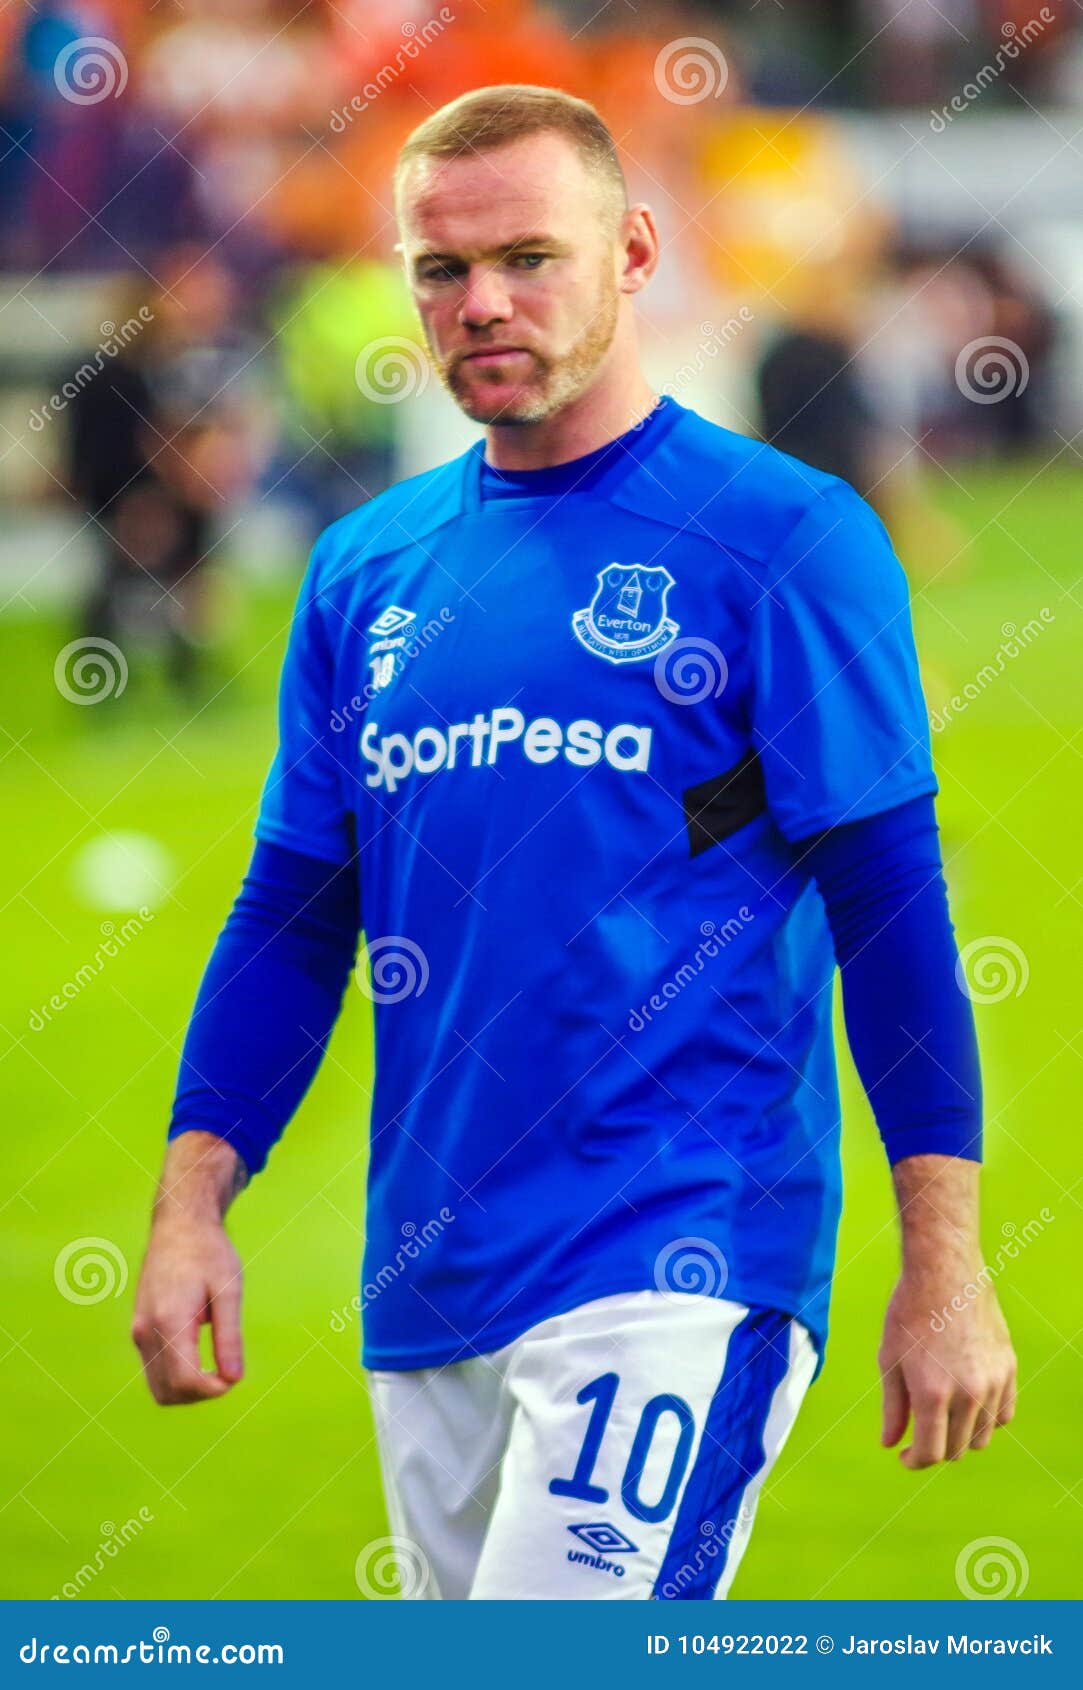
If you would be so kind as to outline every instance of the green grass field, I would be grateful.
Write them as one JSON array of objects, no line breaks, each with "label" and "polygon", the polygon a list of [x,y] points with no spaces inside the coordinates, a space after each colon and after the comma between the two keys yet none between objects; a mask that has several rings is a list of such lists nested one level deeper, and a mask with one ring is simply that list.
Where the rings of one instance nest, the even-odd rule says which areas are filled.
[{"label": "green grass field", "polygon": [[[90,709],[67,703],[53,686],[53,658],[73,632],[58,618],[0,623],[4,806],[3,1094],[8,1175],[3,1370],[9,1429],[2,1451],[3,1596],[50,1597],[92,1565],[87,1597],[352,1598],[357,1554],[387,1531],[355,1326],[332,1319],[355,1293],[363,1214],[364,1143],[371,1050],[366,1001],[354,991],[316,1085],[267,1171],[237,1206],[232,1230],[246,1263],[247,1379],[228,1399],[162,1412],[148,1398],[127,1336],[131,1302],[183,1029],[201,968],[248,859],[252,816],[273,738],[272,696],[292,593],[244,601],[221,660],[234,679],[195,719],[150,685]],[[1006,625],[1053,617],[936,739],[945,845],[960,941],[1000,935],[1020,948],[1030,974],[1024,991],[978,1007],[988,1098],[986,1256],[1047,1211],[997,1281],[1020,1355],[1022,1387],[1016,1424],[960,1466],[912,1476],[878,1446],[877,1338],[897,1254],[889,1184],[873,1122],[845,1060],[847,1193],[829,1358],[765,1496],[735,1596],[954,1598],[959,1551],[982,1537],[1008,1538],[1029,1567],[1029,1596],[1076,1597],[1083,1488],[1079,1450],[1079,1109],[1080,795],[1078,734],[1081,630],[1078,469],[1067,452],[1057,464],[977,468],[937,482],[936,506],[969,543],[953,567],[918,588],[914,616],[933,709],[994,661]],[[103,921],[124,913],[83,903],[74,882],[81,849],[106,831],[148,834],[173,858],[172,886],[147,924],[36,1032],[29,1018],[96,956]],[[54,1262],[71,1241],[104,1238],[127,1263],[127,1289],[96,1301],[71,1301],[56,1288]]]}]

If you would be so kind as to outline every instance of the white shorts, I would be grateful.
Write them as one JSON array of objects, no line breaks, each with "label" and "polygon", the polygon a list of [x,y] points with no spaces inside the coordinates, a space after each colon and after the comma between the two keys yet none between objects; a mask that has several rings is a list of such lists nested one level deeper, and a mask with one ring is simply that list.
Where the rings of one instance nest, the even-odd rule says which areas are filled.
[{"label": "white shorts", "polygon": [[[497,1352],[442,1367],[369,1374],[392,1539],[402,1597],[435,1599],[706,1599],[726,1596],[747,1542],[759,1491],[790,1431],[817,1362],[806,1328],[788,1316],[702,1295],[647,1290],[602,1298],[542,1322]],[[365,1551],[358,1561],[358,1583],[367,1595],[389,1595],[387,1587],[365,1589]]]}]

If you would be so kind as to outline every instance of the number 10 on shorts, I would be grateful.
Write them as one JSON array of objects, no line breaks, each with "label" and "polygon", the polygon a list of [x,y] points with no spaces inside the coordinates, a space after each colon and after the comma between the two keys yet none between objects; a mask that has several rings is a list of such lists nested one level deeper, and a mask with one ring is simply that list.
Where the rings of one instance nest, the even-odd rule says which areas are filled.
[{"label": "number 10 on shorts", "polygon": [[[695,1432],[693,1412],[685,1400],[669,1392],[653,1396],[643,1407],[627,1459],[620,1487],[621,1498],[628,1512],[641,1521],[655,1523],[666,1519],[675,1505],[691,1456]],[[553,1478],[548,1487],[552,1494],[600,1504],[609,1500],[609,1490],[591,1482],[620,1383],[620,1375],[610,1372],[598,1377],[579,1390],[576,1400],[581,1405],[593,1404],[574,1472],[567,1478]],[[644,1470],[659,1423],[667,1416],[674,1416],[678,1429],[677,1443],[661,1493],[655,1502],[645,1501],[639,1492]]]}]

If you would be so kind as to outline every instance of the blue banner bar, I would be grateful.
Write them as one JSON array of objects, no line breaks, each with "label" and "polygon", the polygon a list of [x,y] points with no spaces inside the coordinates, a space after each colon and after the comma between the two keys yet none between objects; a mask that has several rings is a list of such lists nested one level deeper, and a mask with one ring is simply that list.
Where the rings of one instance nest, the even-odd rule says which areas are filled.
[{"label": "blue banner bar", "polygon": [[93,1680],[150,1672],[189,1680],[224,1668],[267,1677],[269,1685],[357,1684],[377,1690],[446,1681],[479,1690],[507,1681],[512,1690],[627,1690],[628,1685],[721,1684],[864,1685],[886,1679],[931,1683],[1079,1684],[1083,1621],[1079,1602],[961,1600],[948,1602],[742,1602],[674,1604],[590,1603],[210,1602],[10,1602],[0,1605],[0,1683],[29,1685],[62,1673],[71,1681],[82,1667]]}]

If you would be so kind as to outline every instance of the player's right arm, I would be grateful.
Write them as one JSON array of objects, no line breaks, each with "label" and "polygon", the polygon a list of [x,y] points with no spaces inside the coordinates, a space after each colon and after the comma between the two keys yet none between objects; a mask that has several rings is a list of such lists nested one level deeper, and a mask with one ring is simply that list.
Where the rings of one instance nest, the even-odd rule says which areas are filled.
[{"label": "player's right arm", "polygon": [[[210,1132],[188,1131],[169,1144],[154,1206],[149,1241],[138,1289],[132,1331],[150,1389],[158,1404],[189,1403],[221,1395],[243,1376],[243,1353],[240,1318],[242,1283],[241,1261],[224,1227],[226,1211],[249,1177],[243,1161],[230,1144]],[[202,1368],[199,1350],[200,1328],[209,1322],[212,1329],[215,1369]]]},{"label": "player's right arm", "polygon": [[[223,1394],[241,1378],[241,1263],[223,1224],[229,1205],[248,1179],[260,1171],[313,1080],[337,1017],[356,954],[361,923],[360,892],[353,827],[343,790],[340,745],[334,733],[333,665],[319,588],[321,546],[318,541],[295,611],[280,689],[278,750],[264,789],[254,851],[241,891],[209,959],[184,1043],[165,1159],[132,1326],[152,1394],[163,1404],[192,1402]],[[216,1367],[204,1371],[199,1358],[200,1327],[211,1324]]]},{"label": "player's right arm", "polygon": [[[190,1402],[221,1394],[241,1377],[240,1305],[241,1266],[224,1226],[227,1208],[251,1175],[260,1171],[314,1078],[340,1009],[357,948],[360,915],[356,868],[341,867],[261,841],[256,847],[248,874],[205,971],[184,1044],[164,1170],[155,1206],[133,1329],[152,1393],[160,1403]],[[211,1323],[217,1369],[201,1372],[198,1353],[199,1327]]]}]

